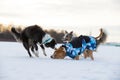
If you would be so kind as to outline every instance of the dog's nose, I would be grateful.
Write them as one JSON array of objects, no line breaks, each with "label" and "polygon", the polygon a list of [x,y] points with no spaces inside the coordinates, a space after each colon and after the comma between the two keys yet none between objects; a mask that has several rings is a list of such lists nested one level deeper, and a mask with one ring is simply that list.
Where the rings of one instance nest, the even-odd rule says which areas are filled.
[{"label": "dog's nose", "polygon": [[50,57],[53,58],[53,56]]}]

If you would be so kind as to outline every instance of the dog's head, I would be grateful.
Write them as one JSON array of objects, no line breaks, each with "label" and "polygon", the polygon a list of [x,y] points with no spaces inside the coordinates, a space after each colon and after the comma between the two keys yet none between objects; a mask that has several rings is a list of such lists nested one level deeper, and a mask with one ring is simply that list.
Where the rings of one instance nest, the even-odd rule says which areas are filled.
[{"label": "dog's head", "polygon": [[51,41],[45,44],[46,47],[50,47],[54,49],[56,44],[56,43],[55,39],[52,39]]},{"label": "dog's head", "polygon": [[65,48],[61,46],[62,47],[60,47],[57,49],[55,49],[54,53],[51,57],[51,58],[56,59],[64,59],[66,55],[66,53]]},{"label": "dog's head", "polygon": [[72,37],[73,39],[73,32],[72,30],[69,34],[66,30],[65,33],[65,34],[62,40],[64,41],[62,42],[66,42],[69,41],[67,42],[71,41]]}]

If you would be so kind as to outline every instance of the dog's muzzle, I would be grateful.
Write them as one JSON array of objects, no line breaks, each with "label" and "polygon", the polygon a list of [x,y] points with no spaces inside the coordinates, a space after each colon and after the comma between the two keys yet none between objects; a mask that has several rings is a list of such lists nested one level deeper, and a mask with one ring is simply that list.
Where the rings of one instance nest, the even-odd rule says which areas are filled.
[{"label": "dog's muzzle", "polygon": [[53,58],[53,56],[49,56],[52,58]]},{"label": "dog's muzzle", "polygon": [[49,56],[53,59],[54,59],[54,56],[53,55]]}]

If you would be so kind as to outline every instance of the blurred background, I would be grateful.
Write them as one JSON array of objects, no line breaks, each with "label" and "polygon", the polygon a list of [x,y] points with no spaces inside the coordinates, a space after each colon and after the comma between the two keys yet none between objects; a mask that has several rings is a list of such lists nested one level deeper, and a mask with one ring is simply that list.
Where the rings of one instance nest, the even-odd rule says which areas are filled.
[{"label": "blurred background", "polygon": [[48,31],[50,33],[56,33],[56,35],[60,34],[59,35],[60,38],[58,39],[59,41],[64,34],[64,30],[67,30],[68,32],[72,31],[78,36],[82,34],[84,35],[88,35],[97,36],[99,33],[99,29],[101,28],[105,29],[108,34],[108,37],[107,42],[115,42],[120,43],[120,0],[0,0],[0,40],[3,41],[5,40],[14,41],[14,39],[9,39],[12,38],[7,36],[12,34],[9,33],[11,26],[13,26],[13,25],[21,30],[25,27],[36,24],[40,25],[43,29]]}]

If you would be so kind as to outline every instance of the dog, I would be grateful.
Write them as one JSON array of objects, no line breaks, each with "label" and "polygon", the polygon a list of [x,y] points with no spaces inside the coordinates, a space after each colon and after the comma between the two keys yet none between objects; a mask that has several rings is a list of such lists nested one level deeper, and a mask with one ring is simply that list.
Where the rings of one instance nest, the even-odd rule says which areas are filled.
[{"label": "dog", "polygon": [[105,32],[103,32],[103,29],[100,29],[100,33],[98,37],[86,36],[80,35],[80,36],[73,39],[69,42],[64,44],[57,49],[55,51],[51,57],[51,58],[56,59],[64,59],[66,55],[67,56],[68,56],[73,59],[78,60],[79,60],[79,54],[80,56],[83,52],[84,54],[84,56],[85,58],[90,57],[93,61],[94,59],[93,54],[93,50],[94,52],[97,48],[99,44],[100,46],[100,43],[103,43],[106,39],[107,37]]},{"label": "dog", "polygon": [[[64,43],[67,43],[70,42],[72,39],[76,38],[77,36],[74,34],[73,31],[69,32],[65,30],[65,35],[64,35],[62,40]],[[84,51],[84,54],[83,54],[84,58],[87,58],[88,57],[91,56],[91,52],[89,50],[86,49],[86,50]],[[103,33],[104,36],[107,36]],[[103,38],[100,41],[103,40]],[[90,35],[92,35],[90,34]],[[105,39],[105,38],[104,38]],[[105,40],[104,40],[105,41]]]},{"label": "dog", "polygon": [[69,32],[65,30],[65,34],[62,39],[63,42],[68,43],[69,42],[76,37],[78,37],[72,32],[74,31]]},{"label": "dog", "polygon": [[33,57],[32,56],[29,49],[31,48],[31,50],[35,55],[35,56],[39,57],[38,54],[38,48],[37,44],[39,44],[43,51],[43,53],[46,57],[45,49],[44,46],[48,47],[52,47],[50,48],[54,49],[56,44],[56,40],[53,38],[48,34],[44,31],[43,30],[40,26],[36,25],[34,25],[26,27],[23,31],[19,32],[13,27],[12,26],[11,31],[13,35],[16,40],[22,42],[22,43],[24,47],[27,51],[29,55],[29,57]]},{"label": "dog", "polygon": [[[64,35],[62,39],[63,43],[67,43],[71,41],[73,39],[77,37],[76,34],[72,33],[74,32],[72,31],[69,32],[65,30]],[[87,50],[85,51],[88,52]],[[88,53],[88,54],[89,54],[90,53]],[[85,55],[84,54],[84,56],[85,56]]]},{"label": "dog", "polygon": [[[78,37],[73,33],[73,31],[70,32],[66,31],[65,31],[65,35],[63,37],[62,41],[65,43],[67,43],[71,41],[73,39]],[[86,58],[88,57],[91,56],[91,53],[88,53],[91,51],[85,50],[83,55],[85,59]]]}]

